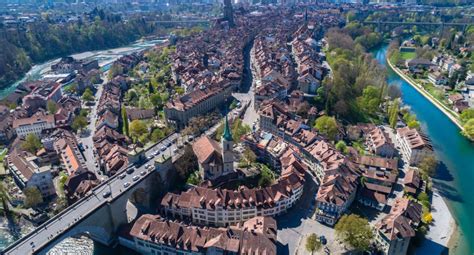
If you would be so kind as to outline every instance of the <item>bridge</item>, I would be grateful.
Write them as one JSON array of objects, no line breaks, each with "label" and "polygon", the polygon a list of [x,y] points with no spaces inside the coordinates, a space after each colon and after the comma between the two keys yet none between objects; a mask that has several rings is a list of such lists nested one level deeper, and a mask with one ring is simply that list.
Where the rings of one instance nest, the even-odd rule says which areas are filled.
[{"label": "bridge", "polygon": [[454,22],[415,22],[393,21],[384,21],[378,20],[376,21],[365,21],[361,22],[364,24],[375,25],[377,26],[377,31],[382,31],[382,25],[389,26],[436,26],[441,28],[441,33],[443,32],[445,27],[461,27],[463,32],[464,33],[469,25],[474,25],[474,22],[468,23],[470,22],[458,22],[460,23]]},{"label": "bridge", "polygon": [[[0,253],[7,255],[45,254],[52,248],[66,238],[81,235],[85,235],[95,241],[108,246],[112,245],[116,240],[116,232],[121,225],[129,223],[137,217],[137,206],[151,207],[151,194],[156,193],[156,189],[167,190],[168,182],[171,173],[172,165],[181,155],[177,152],[181,134],[173,133],[145,151],[145,157],[150,160],[135,169],[133,173],[127,174],[128,168],[110,178],[93,189],[91,193],[82,198],[29,233],[6,248]],[[229,113],[229,120],[239,117],[247,108],[250,102],[245,102],[245,107],[236,108]],[[214,135],[221,123],[217,123],[206,131],[203,135],[210,136]],[[124,183],[131,183],[127,188]],[[152,168],[146,169],[149,164]],[[110,195],[104,196],[109,191]]]},{"label": "bridge", "polygon": [[[84,234],[88,236],[95,241],[105,245],[111,245],[116,241],[115,234],[120,225],[131,222],[136,216],[136,210],[127,210],[136,204],[146,206],[150,205],[151,195],[157,187],[166,187],[169,171],[172,167],[172,161],[177,159],[169,157],[177,145],[171,141],[178,139],[178,134],[174,133],[146,151],[145,156],[149,157],[148,163],[136,168],[133,173],[127,174],[125,169],[93,189],[90,193],[47,221],[31,232],[7,247],[1,254],[16,254],[44,254],[57,244],[66,238]],[[155,151],[161,152],[154,156]],[[123,185],[129,183],[128,188]],[[167,147],[171,142],[172,146]],[[164,147],[168,149],[162,151]],[[120,175],[125,172],[125,176]],[[134,181],[138,177],[139,179]]]}]

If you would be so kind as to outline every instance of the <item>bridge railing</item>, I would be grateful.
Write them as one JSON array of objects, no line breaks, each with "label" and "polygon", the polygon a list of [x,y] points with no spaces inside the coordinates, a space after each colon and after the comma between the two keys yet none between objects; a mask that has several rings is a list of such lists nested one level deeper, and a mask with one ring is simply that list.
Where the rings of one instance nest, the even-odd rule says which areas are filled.
[{"label": "bridge railing", "polygon": [[[87,195],[81,198],[65,209],[59,213],[50,218],[39,226],[31,231],[27,234],[9,245],[2,251],[0,253],[3,254],[11,250],[16,246],[24,242],[29,238],[35,234],[38,229],[43,229],[51,223],[59,219],[88,200],[92,196],[94,192],[113,181],[117,179],[121,173],[125,172],[128,168],[133,167],[133,164],[129,164],[129,166],[106,180],[106,181],[102,182],[91,190]],[[149,150],[165,140],[177,132],[173,132],[145,150],[145,151],[149,151]],[[84,215],[80,217],[84,217]]]}]

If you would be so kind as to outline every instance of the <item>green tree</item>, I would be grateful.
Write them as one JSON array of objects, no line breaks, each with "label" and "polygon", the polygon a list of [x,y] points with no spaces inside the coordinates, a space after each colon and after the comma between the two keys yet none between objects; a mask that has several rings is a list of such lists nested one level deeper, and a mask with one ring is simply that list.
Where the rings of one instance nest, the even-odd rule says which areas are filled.
[{"label": "green tree", "polygon": [[54,114],[56,113],[58,109],[58,105],[53,101],[52,100],[48,100],[47,103],[47,109],[50,114]]},{"label": "green tree", "polygon": [[471,119],[465,123],[463,127],[464,129],[462,133],[467,137],[472,140],[474,140],[474,118]]},{"label": "green tree", "polygon": [[9,207],[10,197],[6,186],[4,182],[2,182],[4,181],[0,182],[0,199],[2,203],[3,211],[5,216],[10,213]]},{"label": "green tree", "polygon": [[163,138],[165,137],[165,132],[163,130],[159,128],[155,128],[152,133],[151,135],[151,139],[153,142],[157,142]]},{"label": "green tree", "polygon": [[367,86],[363,91],[363,92],[362,96],[357,99],[358,106],[360,110],[371,115],[375,114],[375,113],[379,112],[380,108],[379,106],[380,104],[380,96],[381,92],[380,89],[374,86]]},{"label": "green tree", "polygon": [[274,174],[268,167],[268,166],[262,164],[258,164],[260,171],[260,176],[258,182],[259,187],[265,187],[269,186],[273,182],[275,178]]},{"label": "green tree", "polygon": [[199,171],[194,171],[196,172],[191,173],[187,179],[186,182],[187,184],[196,185],[200,184],[202,180],[201,175],[200,177]]},{"label": "green tree", "polygon": [[467,122],[471,119],[474,119],[474,108],[469,108],[465,110],[460,114],[460,119],[462,123],[466,123]]},{"label": "green tree", "polygon": [[157,94],[153,94],[150,96],[150,100],[154,107],[157,108],[161,108],[162,104],[163,105],[162,101],[163,102],[161,97],[159,93],[155,93]]},{"label": "green tree", "polygon": [[124,134],[127,136],[129,136],[129,122],[126,110],[126,107],[123,105],[122,104],[121,113],[122,117],[123,133]]},{"label": "green tree", "polygon": [[430,156],[425,156],[420,162],[418,166],[422,173],[428,176],[434,176],[435,172],[436,174],[436,170],[438,163],[438,162],[435,156],[433,155],[428,155]]},{"label": "green tree", "polygon": [[87,118],[83,116],[79,115],[75,117],[71,125],[72,129],[76,131],[77,132],[81,130],[82,130],[87,127],[88,123]]},{"label": "green tree", "polygon": [[322,245],[318,237],[314,232],[307,237],[305,246],[306,250],[312,254],[320,249],[321,249]]},{"label": "green tree", "polygon": [[108,79],[111,80],[118,75],[123,74],[124,70],[123,70],[122,66],[116,63],[114,63],[109,70],[108,75]]},{"label": "green tree", "polygon": [[29,134],[25,137],[25,141],[22,144],[22,149],[34,154],[35,153],[41,148],[42,148],[42,144],[39,138],[34,134]]},{"label": "green tree", "polygon": [[129,128],[130,137],[136,142],[138,141],[143,142],[143,136],[148,134],[148,130],[145,122],[141,120],[134,120],[130,123]]},{"label": "green tree", "polygon": [[335,118],[334,117],[326,116],[322,116],[317,119],[316,120],[315,125],[314,127],[322,134],[327,136],[330,140],[334,140],[338,132],[338,126]]},{"label": "green tree", "polygon": [[32,186],[24,189],[23,192],[25,197],[24,202],[24,206],[28,208],[34,208],[43,202],[42,194],[41,194],[39,190],[36,186]]},{"label": "green tree", "polygon": [[371,241],[373,237],[373,233],[368,221],[366,219],[354,214],[349,215],[344,215],[335,226],[336,235],[346,244],[358,251],[366,251],[369,249]]},{"label": "green tree", "polygon": [[337,150],[345,154],[349,153],[348,152],[348,149],[346,144],[345,142],[341,140],[342,141],[338,141],[335,146]]},{"label": "green tree", "polygon": [[391,105],[390,105],[388,113],[389,123],[392,128],[395,128],[398,120],[399,106],[399,100],[395,99],[397,100],[393,100]]},{"label": "green tree", "polygon": [[87,87],[82,95],[82,99],[85,101],[86,101],[90,102],[94,100],[94,95],[92,91],[89,87]]},{"label": "green tree", "polygon": [[239,167],[247,167],[254,163],[256,163],[257,156],[255,154],[249,147],[246,147],[243,152],[241,160],[241,162],[239,162]]}]

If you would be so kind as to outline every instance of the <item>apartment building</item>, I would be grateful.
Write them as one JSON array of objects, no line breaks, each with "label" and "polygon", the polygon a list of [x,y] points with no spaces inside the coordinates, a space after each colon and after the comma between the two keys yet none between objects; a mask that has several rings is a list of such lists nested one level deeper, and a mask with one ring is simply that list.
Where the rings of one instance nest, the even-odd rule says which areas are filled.
[{"label": "apartment building", "polygon": [[388,157],[390,158],[394,156],[396,152],[395,147],[389,136],[383,129],[383,127],[376,127],[370,131],[366,136],[366,144],[369,149],[369,151],[377,155],[384,157]]},{"label": "apartment building", "polygon": [[29,134],[33,134],[41,138],[43,130],[55,128],[55,120],[54,115],[49,114],[42,111],[37,111],[33,116],[24,118],[15,118],[13,121],[13,127],[18,137],[23,138]]},{"label": "apartment building", "polygon": [[134,250],[142,254],[184,254],[188,255],[223,254],[243,254],[266,255],[277,255],[276,242],[276,220],[266,217],[257,217],[247,220],[242,225],[223,228],[201,227],[186,225],[182,223],[166,220],[158,216],[146,214],[142,216],[131,225],[124,230],[124,234],[120,235],[119,240],[121,244]]},{"label": "apartment building", "polygon": [[396,138],[401,146],[401,154],[409,161],[410,165],[415,165],[419,164],[424,157],[428,156],[433,154],[433,150],[431,142],[427,136],[417,129],[413,129],[408,127],[404,127],[402,128],[398,128],[397,131]]}]

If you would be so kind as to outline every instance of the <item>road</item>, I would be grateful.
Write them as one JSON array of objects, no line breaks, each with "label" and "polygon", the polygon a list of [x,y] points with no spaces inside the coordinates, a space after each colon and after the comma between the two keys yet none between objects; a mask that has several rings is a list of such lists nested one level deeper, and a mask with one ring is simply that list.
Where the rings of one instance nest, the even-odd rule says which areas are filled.
[{"label": "road", "polygon": [[[55,216],[37,228],[31,233],[21,239],[21,242],[17,244],[13,250],[6,250],[4,254],[30,254],[49,243],[52,239],[61,234],[97,208],[107,202],[120,195],[133,186],[123,187],[126,182],[133,184],[146,177],[154,171],[146,169],[146,166],[152,163],[146,163],[137,168],[132,174],[126,174],[122,179],[119,173],[97,187],[88,195],[69,207],[61,213]],[[150,150],[145,153],[149,156],[155,151],[159,151],[156,156],[152,156],[148,162],[153,162],[157,158],[171,155],[173,150],[177,148],[177,143],[171,142],[179,136],[175,133],[154,146]],[[109,197],[103,197],[106,192],[110,192]],[[138,180],[133,181],[133,176],[137,176]],[[157,149],[164,147],[167,149],[162,151]],[[167,146],[170,142],[171,146]]]}]

